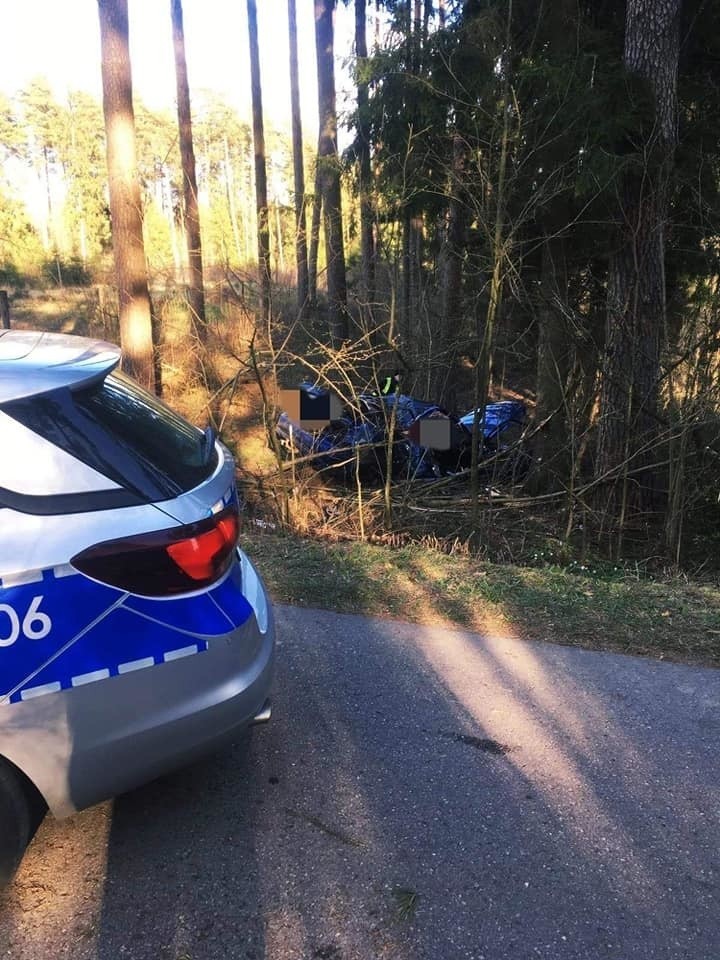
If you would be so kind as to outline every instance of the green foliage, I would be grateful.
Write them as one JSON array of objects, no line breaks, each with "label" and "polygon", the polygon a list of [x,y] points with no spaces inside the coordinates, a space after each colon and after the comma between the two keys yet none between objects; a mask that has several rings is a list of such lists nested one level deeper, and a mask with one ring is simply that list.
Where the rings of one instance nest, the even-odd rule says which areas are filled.
[{"label": "green foliage", "polygon": [[0,158],[5,159],[10,156],[19,156],[22,152],[24,139],[18,118],[8,97],[0,92]]},{"label": "green foliage", "polygon": [[25,286],[25,279],[14,264],[10,262],[6,262],[0,265],[0,288],[10,287],[17,291],[22,291]]},{"label": "green foliage", "polygon": [[55,163],[59,156],[63,139],[63,112],[55,100],[47,80],[43,77],[35,77],[20,93],[18,99],[21,106],[24,126],[28,142],[29,157],[33,163]]},{"label": "green foliage", "polygon": [[[7,263],[8,276],[27,274],[42,282],[58,283],[58,259],[61,277],[84,279],[94,270],[102,270],[111,249],[111,226],[108,206],[104,124],[101,104],[85,92],[71,92],[64,104],[56,101],[46,80],[37,77],[13,99],[0,94],[0,165],[9,183],[16,180],[19,161],[34,171],[37,188],[32,222],[21,202],[7,197],[0,213],[0,263]],[[217,95],[201,93],[194,97],[194,134],[203,236],[203,253],[206,264],[231,264],[236,268],[256,258],[253,150],[250,127]],[[153,273],[170,275],[186,257],[182,217],[182,182],[176,118],[171,112],[151,111],[137,99],[135,105],[138,157],[145,221],[146,252]],[[274,243],[274,263],[278,268],[294,264],[294,215],[292,209],[292,153],[288,135],[269,128],[266,133],[273,239],[279,222],[283,256]]]},{"label": "green foliage", "polygon": [[[560,0],[552,4],[523,0],[514,3],[509,46],[505,47],[508,5],[498,0],[450,5],[446,29],[414,36],[410,4],[397,2],[385,4],[394,24],[384,45],[358,67],[357,77],[371,84],[367,117],[352,116],[352,124],[368,123],[374,144],[380,223],[399,219],[403,212],[422,215],[430,251],[443,248],[443,216],[453,187],[452,140],[459,136],[467,155],[462,184],[469,217],[465,286],[466,301],[474,296],[473,276],[484,285],[503,117],[511,116],[506,218],[515,262],[536,269],[540,239],[550,233],[569,237],[569,276],[591,276],[602,285],[615,237],[620,179],[635,170],[639,179],[651,172],[657,156],[650,150],[655,124],[653,93],[648,84],[627,73],[623,66],[625,2],[609,0],[590,5]],[[668,232],[667,278],[717,272],[717,244],[706,239],[720,233],[718,194],[720,179],[720,94],[716,66],[720,50],[720,11],[716,5],[692,0],[684,5],[683,40],[679,79],[680,137],[673,187],[673,229]],[[510,78],[511,102],[502,102],[503,79]],[[521,289],[524,277],[520,271],[514,289]]]},{"label": "green foliage", "polygon": [[168,219],[166,212],[159,203],[154,200],[145,205],[143,219],[143,231],[146,254],[150,271],[154,275],[164,270],[169,271],[174,263],[174,259],[180,256],[177,235],[173,236],[174,224],[172,218]]},{"label": "green foliage", "polygon": [[99,104],[86,93],[70,93],[64,117],[63,167],[66,190],[64,217],[68,246],[74,257],[79,258],[86,264],[97,260],[100,255],[110,247],[110,223],[106,195],[106,172],[105,143],[102,112]]},{"label": "green foliage", "polygon": [[48,259],[43,261],[41,275],[46,284],[53,286],[89,286],[93,283],[91,273],[82,260],[76,258],[64,259],[59,257],[54,259]]},{"label": "green foliage", "polygon": [[0,267],[8,279],[4,282],[18,287],[18,281],[38,276],[44,257],[43,247],[38,234],[30,219],[25,205],[14,196],[0,189]]}]

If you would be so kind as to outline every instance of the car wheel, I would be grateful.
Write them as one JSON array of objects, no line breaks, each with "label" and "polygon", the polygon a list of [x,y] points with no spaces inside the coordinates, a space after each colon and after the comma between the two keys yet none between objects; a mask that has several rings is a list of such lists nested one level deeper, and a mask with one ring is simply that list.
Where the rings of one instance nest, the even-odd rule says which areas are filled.
[{"label": "car wheel", "polygon": [[43,818],[46,808],[44,803],[35,789],[15,767],[0,758],[0,887],[8,884],[15,872],[29,843]]}]

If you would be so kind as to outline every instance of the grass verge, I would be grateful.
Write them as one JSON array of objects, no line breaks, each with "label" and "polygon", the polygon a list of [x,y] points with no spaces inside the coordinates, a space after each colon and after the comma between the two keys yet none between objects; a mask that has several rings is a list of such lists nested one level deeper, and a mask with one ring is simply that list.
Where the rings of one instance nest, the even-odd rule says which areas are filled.
[{"label": "grass verge", "polygon": [[449,555],[418,544],[398,548],[360,543],[334,543],[298,538],[251,528],[242,533],[241,543],[257,564],[275,601],[337,611],[395,618],[417,623],[442,623],[599,650],[606,650],[720,667],[720,589],[676,579],[655,581],[615,575],[587,576],[556,567],[535,568],[487,563],[461,554]]}]

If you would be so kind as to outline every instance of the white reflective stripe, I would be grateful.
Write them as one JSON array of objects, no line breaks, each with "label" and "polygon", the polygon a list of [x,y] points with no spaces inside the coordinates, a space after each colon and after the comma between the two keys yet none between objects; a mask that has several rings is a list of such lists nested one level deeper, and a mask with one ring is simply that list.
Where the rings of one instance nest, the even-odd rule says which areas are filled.
[{"label": "white reflective stripe", "polygon": [[220,605],[215,599],[211,592],[207,594],[207,595],[221,615],[222,615],[229,625],[230,629],[233,630],[235,629],[236,625],[230,618]]},{"label": "white reflective stripe", "polygon": [[73,677],[72,677],[71,682],[73,687],[79,686],[100,680],[109,678],[110,674],[109,669],[105,668],[94,671]]},{"label": "white reflective stripe", "polygon": [[[123,605],[123,609],[127,612],[175,633],[189,636],[194,638],[198,636],[198,630],[186,630],[176,626],[158,618],[152,617],[133,608]],[[160,598],[160,602],[165,602],[174,599],[172,595],[168,598]]]},{"label": "white reflective stripe", "polygon": [[163,656],[164,661],[166,662],[182,658],[194,654],[198,653],[198,645],[196,644],[166,652]]},{"label": "white reflective stripe", "polygon": [[124,663],[118,665],[118,670],[119,674],[123,674],[142,669],[156,665],[153,657],[147,657]]},{"label": "white reflective stripe", "polygon": [[53,568],[53,574],[56,579],[62,578],[70,576],[79,575],[79,571],[77,570],[69,564],[62,564],[64,565],[57,566]]},{"label": "white reflective stripe", "polygon": [[42,569],[26,571],[11,574],[3,575],[0,581],[3,587],[9,587],[42,582],[43,578]]},{"label": "white reflective stripe", "polygon": [[[118,608],[127,597],[127,593],[122,595],[119,599],[112,604],[102,613],[59,648],[46,660],[38,666],[26,680],[30,680],[36,677],[60,657],[78,641],[90,631],[98,624],[108,617],[114,610]],[[19,684],[10,690],[0,699],[0,703],[8,702],[18,691],[20,686]],[[20,691],[21,695],[22,700],[22,691]]]},{"label": "white reflective stripe", "polygon": [[28,700],[48,694],[58,692],[61,690],[61,685],[58,681],[20,690],[20,696],[23,701]]}]

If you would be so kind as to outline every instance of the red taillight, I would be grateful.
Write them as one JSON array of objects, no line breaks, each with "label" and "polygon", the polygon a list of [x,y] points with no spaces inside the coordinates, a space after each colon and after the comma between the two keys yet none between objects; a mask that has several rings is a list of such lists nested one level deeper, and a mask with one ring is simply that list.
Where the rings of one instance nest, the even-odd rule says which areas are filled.
[{"label": "red taillight", "polygon": [[218,573],[218,568],[224,564],[225,559],[237,542],[238,532],[238,523],[237,514],[222,517],[214,528],[196,536],[185,539],[167,546],[167,552],[180,569],[195,581],[206,581],[214,579]]},{"label": "red taillight", "polygon": [[217,514],[195,523],[154,532],[103,542],[86,549],[71,559],[74,567],[92,578],[130,592],[147,596],[163,596],[196,590],[217,580],[229,567],[238,538],[239,526],[237,506],[231,505]]}]

